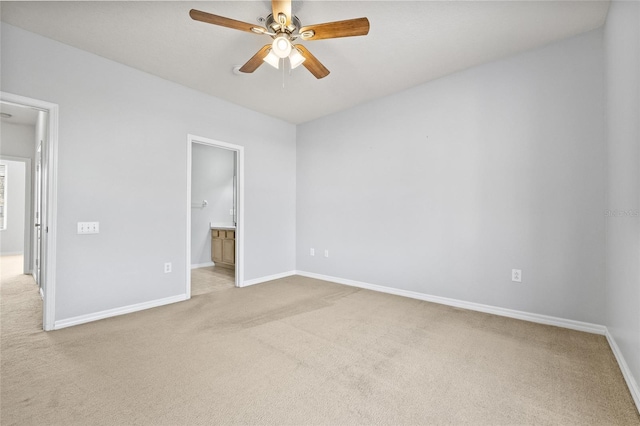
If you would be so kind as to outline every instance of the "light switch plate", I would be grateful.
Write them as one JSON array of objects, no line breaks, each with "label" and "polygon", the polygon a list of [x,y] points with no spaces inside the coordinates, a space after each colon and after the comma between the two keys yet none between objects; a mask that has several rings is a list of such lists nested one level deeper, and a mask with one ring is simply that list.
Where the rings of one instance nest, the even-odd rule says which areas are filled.
[{"label": "light switch plate", "polygon": [[99,232],[99,222],[78,222],[77,225],[77,234],[98,234]]}]

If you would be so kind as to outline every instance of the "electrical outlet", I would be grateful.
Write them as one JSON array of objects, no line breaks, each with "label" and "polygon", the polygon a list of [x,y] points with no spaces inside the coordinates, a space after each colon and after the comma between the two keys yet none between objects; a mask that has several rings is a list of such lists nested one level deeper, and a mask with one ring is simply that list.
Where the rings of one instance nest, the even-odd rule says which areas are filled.
[{"label": "electrical outlet", "polygon": [[518,269],[512,269],[512,281],[515,282],[522,282],[522,271]]},{"label": "electrical outlet", "polygon": [[330,250],[326,249],[324,251],[324,257],[328,258],[329,256],[329,251]]},{"label": "electrical outlet", "polygon": [[315,256],[315,252],[314,248],[310,248],[310,253],[309,251],[310,256]]},{"label": "electrical outlet", "polygon": [[172,264],[170,263],[165,263],[164,266],[164,273],[171,273],[172,271]]}]

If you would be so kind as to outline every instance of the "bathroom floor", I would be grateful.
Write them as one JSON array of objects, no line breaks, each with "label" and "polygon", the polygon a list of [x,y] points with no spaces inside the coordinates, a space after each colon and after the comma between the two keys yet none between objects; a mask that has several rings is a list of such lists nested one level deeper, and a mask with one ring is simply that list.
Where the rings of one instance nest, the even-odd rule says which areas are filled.
[{"label": "bathroom floor", "polygon": [[234,269],[213,266],[191,269],[191,295],[194,296],[219,291],[228,289],[234,286],[235,280],[235,273]]}]

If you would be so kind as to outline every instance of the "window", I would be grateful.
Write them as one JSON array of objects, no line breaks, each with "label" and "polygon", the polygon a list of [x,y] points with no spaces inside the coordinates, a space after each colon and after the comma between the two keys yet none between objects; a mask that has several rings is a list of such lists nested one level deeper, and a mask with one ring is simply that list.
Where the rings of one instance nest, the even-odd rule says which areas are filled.
[{"label": "window", "polygon": [[6,230],[6,200],[5,202],[6,194],[5,190],[6,186],[6,165],[2,164],[4,165],[0,165],[0,230]]}]

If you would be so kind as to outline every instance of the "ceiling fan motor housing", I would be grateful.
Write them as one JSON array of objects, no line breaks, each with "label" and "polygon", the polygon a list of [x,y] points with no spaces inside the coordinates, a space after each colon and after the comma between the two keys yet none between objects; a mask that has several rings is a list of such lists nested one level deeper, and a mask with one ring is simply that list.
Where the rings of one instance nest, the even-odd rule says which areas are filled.
[{"label": "ceiling fan motor housing", "polygon": [[297,34],[293,35],[298,29],[302,27],[299,19],[295,16],[291,16],[291,22],[289,26],[285,27],[273,17],[273,14],[269,14],[266,19],[265,26],[277,34],[280,33],[288,34],[293,39],[297,37]]}]

